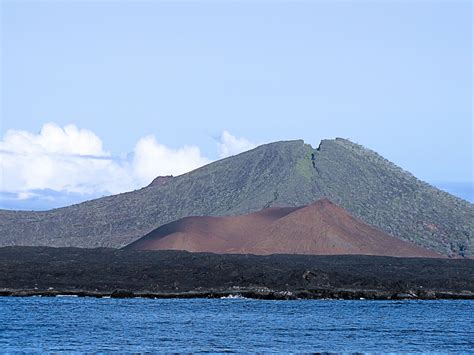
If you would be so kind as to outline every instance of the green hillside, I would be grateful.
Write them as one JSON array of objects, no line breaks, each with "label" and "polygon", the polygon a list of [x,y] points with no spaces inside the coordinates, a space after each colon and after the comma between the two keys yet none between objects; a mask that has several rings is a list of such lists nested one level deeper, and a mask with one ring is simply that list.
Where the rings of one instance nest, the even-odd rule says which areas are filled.
[{"label": "green hillside", "polygon": [[99,247],[122,247],[161,225],[186,216],[199,215],[229,215],[255,211],[270,206],[295,206],[307,204],[323,197],[327,197],[367,223],[374,225],[393,235],[436,250],[447,255],[474,256],[474,205],[443,192],[417,179],[372,151],[343,139],[322,140],[317,150],[301,141],[288,141],[266,144],[244,153],[215,162],[186,174],[174,178],[161,185],[152,185],[139,190],[98,199],[67,207],[44,212],[0,211],[0,246],[11,245]]}]

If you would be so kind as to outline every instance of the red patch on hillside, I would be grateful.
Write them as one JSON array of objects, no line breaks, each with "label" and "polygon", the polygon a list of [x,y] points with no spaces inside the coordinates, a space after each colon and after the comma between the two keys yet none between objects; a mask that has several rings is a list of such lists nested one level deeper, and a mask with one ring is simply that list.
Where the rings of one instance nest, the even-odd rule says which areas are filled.
[{"label": "red patch on hillside", "polygon": [[160,186],[165,184],[174,178],[172,177],[174,176],[170,175],[168,176],[159,176],[154,179],[148,186],[148,187],[153,186]]}]

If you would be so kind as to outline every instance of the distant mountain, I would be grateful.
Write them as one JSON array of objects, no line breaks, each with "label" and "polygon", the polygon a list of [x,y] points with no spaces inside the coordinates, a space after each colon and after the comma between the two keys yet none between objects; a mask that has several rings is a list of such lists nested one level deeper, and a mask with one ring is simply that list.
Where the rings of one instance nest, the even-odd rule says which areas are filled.
[{"label": "distant mountain", "polygon": [[351,254],[405,257],[441,257],[436,253],[389,235],[378,229],[356,219],[344,210],[327,199],[322,199],[308,206],[296,207],[271,207],[247,215],[220,217],[187,217],[162,226],[124,248],[132,250],[183,250],[191,252],[209,252],[221,254],[254,254],[259,255],[282,254],[347,255]]},{"label": "distant mountain", "polygon": [[474,205],[435,188],[417,179],[372,151],[344,139],[332,140],[323,140],[316,150],[300,140],[279,142],[263,145],[244,153],[215,162],[183,175],[168,179],[166,183],[153,185],[134,191],[98,199],[67,207],[43,212],[0,211],[0,245],[23,245],[101,247],[123,247],[164,224],[189,216],[214,216],[235,215],[257,211],[269,206],[299,206],[308,204],[325,197],[348,211],[357,218],[394,236],[437,251],[445,255],[474,256]]}]

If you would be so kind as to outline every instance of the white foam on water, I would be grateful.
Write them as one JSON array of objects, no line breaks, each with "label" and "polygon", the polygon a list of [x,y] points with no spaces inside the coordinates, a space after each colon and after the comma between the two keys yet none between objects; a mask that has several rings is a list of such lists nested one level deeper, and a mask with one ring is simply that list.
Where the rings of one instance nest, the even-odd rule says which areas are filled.
[{"label": "white foam on water", "polygon": [[71,295],[63,294],[65,295],[61,294],[59,294],[54,297],[78,297],[78,295]]},{"label": "white foam on water", "polygon": [[243,295],[237,294],[231,294],[227,296],[220,297],[220,299],[246,299],[248,298],[241,296]]}]

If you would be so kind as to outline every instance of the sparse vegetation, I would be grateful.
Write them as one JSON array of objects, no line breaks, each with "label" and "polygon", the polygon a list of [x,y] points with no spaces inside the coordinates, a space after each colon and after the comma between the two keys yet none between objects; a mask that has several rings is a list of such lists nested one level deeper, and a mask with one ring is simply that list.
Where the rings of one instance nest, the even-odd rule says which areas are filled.
[{"label": "sparse vegetation", "polygon": [[[374,152],[344,139],[322,140],[317,150],[301,141],[290,141],[267,144],[245,153],[213,163],[191,172],[174,178],[159,186],[150,186],[136,191],[103,198],[68,207],[44,212],[0,211],[0,245],[29,245],[93,247],[121,247],[139,238],[157,227],[186,216],[201,215],[234,215],[259,210],[268,205],[300,206],[324,197],[328,198],[367,223],[374,225],[395,236],[435,250],[445,255],[474,256],[474,206],[468,202],[452,196],[420,181]],[[464,247],[451,249],[451,243]]]}]

